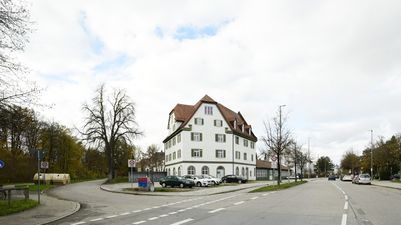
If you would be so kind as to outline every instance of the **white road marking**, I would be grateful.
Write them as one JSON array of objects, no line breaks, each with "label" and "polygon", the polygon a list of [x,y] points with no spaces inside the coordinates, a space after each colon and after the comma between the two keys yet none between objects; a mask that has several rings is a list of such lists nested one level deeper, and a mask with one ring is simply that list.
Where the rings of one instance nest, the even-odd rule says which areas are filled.
[{"label": "white road marking", "polygon": [[258,198],[257,196],[252,198],[250,199],[253,200],[254,200]]},{"label": "white road marking", "polygon": [[150,208],[147,208],[143,209],[143,211],[146,211],[152,209]]},{"label": "white road marking", "polygon": [[344,210],[348,210],[348,201],[346,201],[344,206]]},{"label": "white road marking", "polygon": [[87,223],[82,221],[80,222],[79,222],[71,224],[72,225],[76,225],[83,224]]},{"label": "white road marking", "polygon": [[169,215],[167,214],[163,214],[163,215],[158,216],[160,217],[167,217]]},{"label": "white road marking", "polygon": [[96,219],[89,220],[92,222],[103,220],[105,218],[98,218]]},{"label": "white road marking", "polygon": [[346,201],[347,199],[348,201],[348,196],[347,195],[344,196]]},{"label": "white road marking", "polygon": [[347,214],[343,214],[342,219],[341,225],[346,225],[347,223]]},{"label": "white road marking", "polygon": [[158,219],[160,217],[153,217],[151,218],[147,219],[150,221]]},{"label": "white road marking", "polygon": [[163,207],[167,207],[169,205],[167,204],[163,205],[161,206]]},{"label": "white road marking", "polygon": [[185,209],[182,209],[178,210],[178,212],[183,212],[187,210]]},{"label": "white road marking", "polygon": [[155,206],[151,208],[156,209],[157,209],[161,207],[162,206]]},{"label": "white road marking", "polygon": [[172,224],[170,225],[180,225],[191,221],[194,219],[189,218]]},{"label": "white road marking", "polygon": [[135,225],[141,224],[147,222],[145,221],[139,221],[137,222],[131,223]]},{"label": "white road marking", "polygon": [[271,193],[266,193],[264,194],[262,195],[264,196],[266,196]]},{"label": "white road marking", "polygon": [[171,212],[168,214],[172,215],[178,213],[176,212]]},{"label": "white road marking", "polygon": [[130,212],[126,212],[124,213],[118,214],[121,216],[132,214]]},{"label": "white road marking", "polygon": [[143,211],[141,210],[136,210],[131,212],[136,213]]},{"label": "white road marking", "polygon": [[225,210],[225,208],[220,208],[207,212],[210,213],[215,213],[222,210]]},{"label": "white road marking", "polygon": [[108,218],[106,219],[117,217],[119,215],[112,215],[110,216],[105,217]]},{"label": "white road marking", "polygon": [[239,205],[244,203],[244,201],[242,201],[234,203],[234,205]]}]

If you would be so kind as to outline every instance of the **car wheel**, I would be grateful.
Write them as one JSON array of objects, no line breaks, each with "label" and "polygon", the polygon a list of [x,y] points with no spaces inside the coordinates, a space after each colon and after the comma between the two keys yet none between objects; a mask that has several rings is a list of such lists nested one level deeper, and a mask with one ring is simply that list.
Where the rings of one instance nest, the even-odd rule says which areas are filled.
[{"label": "car wheel", "polygon": [[167,187],[166,183],[162,183],[162,187],[164,188]]},{"label": "car wheel", "polygon": [[196,186],[201,187],[203,185],[199,182],[197,182]]},{"label": "car wheel", "polygon": [[238,183],[241,184],[243,182],[240,180],[238,180]]},{"label": "car wheel", "polygon": [[184,188],[184,184],[182,183],[178,186],[180,186],[180,188]]},{"label": "car wheel", "polygon": [[214,181],[213,180],[213,185],[216,186],[218,184]]}]

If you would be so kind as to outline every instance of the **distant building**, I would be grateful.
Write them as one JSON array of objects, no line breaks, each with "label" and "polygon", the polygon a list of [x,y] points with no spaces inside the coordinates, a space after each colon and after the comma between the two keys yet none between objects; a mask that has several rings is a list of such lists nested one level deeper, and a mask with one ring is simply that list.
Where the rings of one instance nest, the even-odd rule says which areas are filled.
[{"label": "distant building", "polygon": [[[256,164],[256,179],[259,180],[277,180],[278,176],[278,171],[277,166],[275,162],[271,162],[263,159],[264,160],[257,159]],[[290,175],[290,172],[288,167],[282,165],[281,168],[281,175],[282,179],[283,179]]]},{"label": "distant building", "polygon": [[236,113],[206,95],[194,105],[177,104],[172,110],[169,115],[168,124],[168,136],[164,139],[165,159],[166,170],[168,175],[203,174],[207,174],[220,177],[230,174],[240,175],[252,180],[256,180],[256,155],[255,144],[258,138],[253,134],[251,125],[248,124],[240,112]]}]

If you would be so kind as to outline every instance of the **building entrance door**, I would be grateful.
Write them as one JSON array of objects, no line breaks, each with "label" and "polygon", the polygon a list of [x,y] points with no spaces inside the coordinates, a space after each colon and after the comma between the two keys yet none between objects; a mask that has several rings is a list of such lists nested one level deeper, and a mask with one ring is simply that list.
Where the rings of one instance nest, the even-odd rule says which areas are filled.
[{"label": "building entrance door", "polygon": [[219,166],[217,169],[216,173],[216,177],[219,178],[223,178],[221,177],[225,176],[225,172],[224,167]]}]

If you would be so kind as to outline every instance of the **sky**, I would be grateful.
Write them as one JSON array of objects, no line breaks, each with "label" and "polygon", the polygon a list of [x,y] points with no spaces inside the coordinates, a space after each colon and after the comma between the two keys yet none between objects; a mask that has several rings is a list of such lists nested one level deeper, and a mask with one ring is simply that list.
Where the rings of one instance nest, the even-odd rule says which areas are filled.
[{"label": "sky", "polygon": [[[151,144],[158,144],[162,149],[162,141],[167,135],[168,114],[177,103],[194,104],[206,94],[234,111],[240,111],[252,128],[257,138],[264,135],[263,121],[271,120],[276,114],[279,106],[284,104],[283,113],[288,116],[287,125],[294,137],[306,150],[309,138],[312,157],[328,156],[337,164],[346,150],[352,149],[360,154],[370,141],[370,129],[374,131],[374,139],[381,137],[387,138],[401,130],[401,1],[395,1],[232,1],[186,1],[182,0],[162,1],[75,1],[33,0],[27,2],[33,24],[33,31],[28,45],[19,58],[31,71],[30,76],[42,89],[40,102],[53,107],[38,107],[37,111],[47,120],[57,122],[69,127],[82,127],[85,115],[82,111],[82,104],[90,102],[99,86],[104,82],[107,90],[124,89],[136,105],[137,121],[145,135],[134,142],[144,149]],[[257,150],[265,147],[258,141]]]}]

